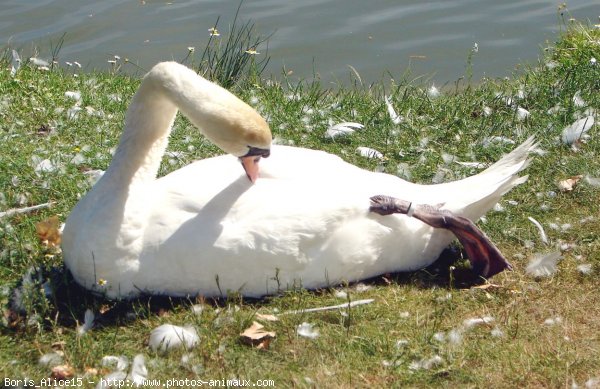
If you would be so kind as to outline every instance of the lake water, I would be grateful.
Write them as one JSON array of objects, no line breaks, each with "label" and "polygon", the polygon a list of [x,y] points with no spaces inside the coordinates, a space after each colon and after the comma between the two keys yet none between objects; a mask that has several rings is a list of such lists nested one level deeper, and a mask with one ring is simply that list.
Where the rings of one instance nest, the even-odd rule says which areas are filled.
[{"label": "lake water", "polygon": [[[351,65],[367,83],[380,79],[388,72],[397,78],[410,66],[413,75],[428,74],[439,84],[455,80],[464,75],[469,52],[476,42],[479,50],[473,57],[473,74],[476,79],[483,76],[498,77],[509,75],[516,65],[526,62],[534,63],[546,41],[555,39],[560,28],[558,0],[439,0],[435,1],[377,0],[361,1],[339,0],[245,0],[240,11],[240,21],[252,20],[261,34],[273,36],[269,39],[270,64],[267,73],[280,74],[283,68],[301,78],[311,78],[316,71],[324,82],[336,81],[348,82]],[[234,15],[239,1],[209,0],[175,0],[169,1],[109,0],[95,1],[73,0],[3,0],[0,15],[0,42],[29,56],[37,47],[41,58],[50,58],[50,48],[66,33],[59,57],[60,63],[78,61],[86,69],[107,69],[110,65],[106,62],[116,55],[134,62],[147,69],[160,60],[181,59],[187,55],[189,46],[201,51],[210,37],[208,31],[220,15],[219,30],[223,38]],[[565,18],[572,17],[595,24],[600,14],[600,0],[570,0]],[[267,49],[264,45],[258,49],[262,56]]]}]

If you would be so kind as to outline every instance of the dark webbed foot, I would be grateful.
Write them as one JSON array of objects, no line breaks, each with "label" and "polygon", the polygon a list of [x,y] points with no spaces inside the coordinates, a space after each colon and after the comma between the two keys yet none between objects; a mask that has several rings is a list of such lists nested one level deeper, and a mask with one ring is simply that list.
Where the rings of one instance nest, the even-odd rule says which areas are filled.
[{"label": "dark webbed foot", "polygon": [[510,264],[491,241],[473,222],[466,218],[458,216],[447,210],[440,210],[439,208],[424,204],[414,205],[410,202],[387,196],[379,195],[371,198],[370,211],[383,215],[388,215],[394,213],[406,214],[414,217],[433,227],[447,229],[453,232],[466,251],[474,271],[486,278],[490,277],[506,269],[512,269]]}]

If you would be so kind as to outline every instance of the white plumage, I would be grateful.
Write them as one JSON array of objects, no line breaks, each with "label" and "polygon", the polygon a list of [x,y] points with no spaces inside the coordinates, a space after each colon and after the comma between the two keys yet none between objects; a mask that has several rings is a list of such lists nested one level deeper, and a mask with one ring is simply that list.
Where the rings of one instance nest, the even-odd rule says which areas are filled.
[{"label": "white plumage", "polygon": [[[412,184],[394,176],[362,170],[333,155],[318,151],[282,146],[271,146],[271,156],[261,162],[260,178],[253,184],[245,177],[237,159],[228,155],[198,161],[159,179],[155,178],[166,144],[177,106],[212,140],[227,152],[239,156],[247,144],[239,127],[249,113],[233,95],[202,79],[189,69],[174,63],[158,64],[145,79],[129,110],[125,132],[109,169],[75,208],[67,220],[63,235],[64,260],[77,281],[85,287],[113,298],[130,298],[142,293],[182,296],[198,294],[212,296],[238,290],[246,296],[260,296],[293,286],[314,288],[367,278],[388,272],[415,270],[431,264],[454,238],[450,232],[433,228],[405,215],[380,216],[369,212],[370,196],[383,194],[422,204],[444,204],[443,208],[475,221],[497,203],[503,194],[526,179],[517,175],[527,164],[527,155],[534,146],[532,138],[482,173],[460,181],[428,186]],[[223,134],[215,134],[216,128],[207,128],[216,122]],[[230,119],[232,110],[239,116]]]}]

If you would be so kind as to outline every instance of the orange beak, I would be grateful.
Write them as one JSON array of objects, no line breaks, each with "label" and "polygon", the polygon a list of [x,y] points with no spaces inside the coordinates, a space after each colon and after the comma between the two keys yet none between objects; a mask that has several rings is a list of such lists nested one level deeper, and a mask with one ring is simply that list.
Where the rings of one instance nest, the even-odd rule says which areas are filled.
[{"label": "orange beak", "polygon": [[240,159],[247,176],[253,184],[257,180],[259,173],[259,168],[258,164],[261,158],[260,156],[249,156],[245,157],[241,157]]}]

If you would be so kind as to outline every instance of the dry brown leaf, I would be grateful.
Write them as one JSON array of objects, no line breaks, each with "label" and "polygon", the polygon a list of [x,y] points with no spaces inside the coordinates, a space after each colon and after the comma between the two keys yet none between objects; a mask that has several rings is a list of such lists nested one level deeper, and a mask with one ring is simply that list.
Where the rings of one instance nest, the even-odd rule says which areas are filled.
[{"label": "dry brown leaf", "polygon": [[71,366],[67,365],[59,365],[52,368],[52,370],[51,377],[57,380],[65,380],[70,378],[74,376],[75,371],[74,370]]},{"label": "dry brown leaf", "polygon": [[564,180],[559,181],[558,186],[560,190],[564,192],[571,191],[574,189],[574,188],[583,177],[583,175],[577,175],[568,178]]},{"label": "dry brown leaf", "polygon": [[252,325],[240,334],[241,338],[244,343],[251,345],[260,349],[267,349],[269,346],[271,340],[276,336],[276,332],[268,331],[264,330],[264,326],[259,323],[254,321]]},{"label": "dry brown leaf", "polygon": [[39,238],[45,246],[52,247],[59,247],[61,242],[60,222],[59,221],[58,216],[55,215],[47,219],[36,224],[36,231]]},{"label": "dry brown leaf", "polygon": [[275,322],[273,321],[279,321],[279,319],[277,316],[269,314],[266,314],[256,313],[255,317],[259,320]]},{"label": "dry brown leaf", "polygon": [[99,309],[99,313],[102,314],[104,314],[112,309],[112,307],[110,305],[106,304],[102,304]]},{"label": "dry brown leaf", "polygon": [[85,370],[85,374],[88,376],[97,376],[99,374],[98,369],[89,367],[86,367]]}]

